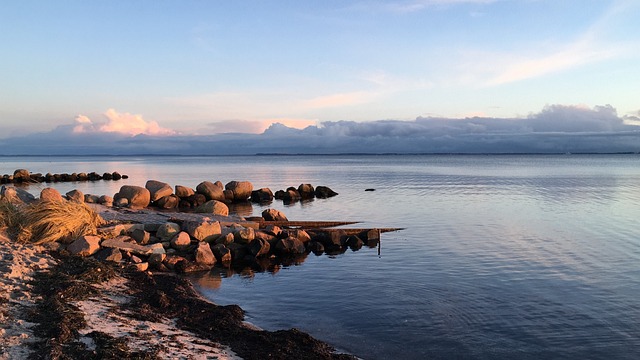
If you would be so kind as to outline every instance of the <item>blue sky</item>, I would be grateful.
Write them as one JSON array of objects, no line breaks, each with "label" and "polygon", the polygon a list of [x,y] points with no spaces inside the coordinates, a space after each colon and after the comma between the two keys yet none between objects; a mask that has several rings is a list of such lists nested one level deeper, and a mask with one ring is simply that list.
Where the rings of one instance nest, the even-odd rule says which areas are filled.
[{"label": "blue sky", "polygon": [[336,121],[414,120],[419,117],[458,118],[477,116],[492,118],[521,118],[542,112],[546,106],[557,105],[582,108],[611,105],[619,117],[638,117],[640,108],[640,38],[637,16],[640,11],[639,1],[543,0],[424,0],[386,1],[0,1],[0,118],[3,138],[50,131],[69,124],[83,131],[127,133],[127,125],[139,130],[129,133],[201,135],[229,132],[260,133],[274,121],[296,128]]}]

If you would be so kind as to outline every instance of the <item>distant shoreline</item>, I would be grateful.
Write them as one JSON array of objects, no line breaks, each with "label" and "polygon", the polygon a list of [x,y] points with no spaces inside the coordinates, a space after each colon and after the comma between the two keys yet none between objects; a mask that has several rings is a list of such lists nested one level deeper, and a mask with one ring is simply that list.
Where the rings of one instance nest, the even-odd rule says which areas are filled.
[{"label": "distant shoreline", "polygon": [[326,156],[561,156],[584,155],[640,155],[640,152],[628,151],[630,152],[571,152],[567,153],[557,152],[548,153],[534,152],[530,152],[520,153],[516,152],[494,153],[460,153],[456,152],[444,153],[265,153],[243,154],[152,154],[148,153],[132,154],[87,154],[83,155],[65,154],[0,154],[0,157],[18,158],[21,157],[35,158],[78,157],[121,157],[125,158],[132,157],[247,157],[276,156],[280,157],[299,156],[309,156],[313,157]]}]

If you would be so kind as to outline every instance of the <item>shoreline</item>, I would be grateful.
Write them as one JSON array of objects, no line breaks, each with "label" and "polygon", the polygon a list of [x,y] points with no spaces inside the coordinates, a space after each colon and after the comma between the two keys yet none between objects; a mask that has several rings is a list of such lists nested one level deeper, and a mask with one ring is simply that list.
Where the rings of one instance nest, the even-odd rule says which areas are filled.
[{"label": "shoreline", "polygon": [[[259,330],[244,323],[244,312],[237,305],[219,306],[207,300],[197,292],[189,280],[176,274],[143,272],[121,264],[102,262],[90,258],[68,255],[63,251],[36,245],[15,243],[6,237],[0,237],[2,293],[0,308],[3,319],[0,359],[31,358],[51,359],[95,358],[152,359],[175,358],[263,359],[355,359],[354,356],[336,353],[333,347],[295,329],[272,331]],[[18,269],[8,263],[19,263]]]}]

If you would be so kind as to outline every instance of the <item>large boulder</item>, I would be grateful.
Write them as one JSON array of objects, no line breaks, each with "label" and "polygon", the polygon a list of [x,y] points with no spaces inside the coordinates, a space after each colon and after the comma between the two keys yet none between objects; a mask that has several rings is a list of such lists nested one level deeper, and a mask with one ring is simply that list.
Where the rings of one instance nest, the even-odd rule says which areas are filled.
[{"label": "large boulder", "polygon": [[314,197],[315,195],[314,193],[315,191],[314,187],[310,184],[300,184],[297,190],[302,199],[310,199]]},{"label": "large boulder", "polygon": [[173,209],[177,208],[179,203],[180,199],[179,197],[173,194],[166,196],[164,196],[156,201],[156,205],[158,208],[165,209]]},{"label": "large boulder", "polygon": [[36,200],[34,196],[25,190],[19,188],[2,186],[0,189],[0,197],[13,204],[31,203]]},{"label": "large boulder", "polygon": [[252,228],[243,228],[236,230],[234,233],[234,242],[244,244],[248,244],[252,242],[255,238],[255,230]]},{"label": "large boulder", "polygon": [[225,198],[222,187],[216,184],[212,183],[208,181],[205,181],[196,186],[196,192],[205,196],[207,200],[213,200],[224,201]]},{"label": "large boulder", "polygon": [[144,208],[148,206],[151,200],[151,196],[149,190],[145,188],[139,186],[129,185],[125,185],[121,187],[119,192],[114,196],[114,200],[117,201],[120,199],[127,199],[129,208]]},{"label": "large boulder", "polygon": [[251,182],[247,181],[231,181],[225,185],[225,190],[231,191],[233,195],[233,201],[245,201],[250,198],[253,190],[253,186]]},{"label": "large boulder", "polygon": [[286,230],[285,231],[286,235],[285,237],[291,238],[295,238],[306,244],[307,243],[312,240],[311,239],[310,235],[304,230],[300,229],[288,229]]},{"label": "large boulder", "polygon": [[224,203],[220,201],[215,200],[211,200],[197,207],[195,210],[196,213],[205,213],[224,216],[229,216],[229,210],[228,206]]},{"label": "large boulder", "polygon": [[113,205],[114,200],[111,196],[105,195],[101,195],[98,200],[98,204],[101,204],[109,207]]},{"label": "large boulder", "polygon": [[188,221],[183,224],[183,231],[187,232],[191,237],[200,241],[211,242],[218,238],[221,234],[221,227],[218,221],[213,222],[209,221]]},{"label": "large boulder", "polygon": [[317,186],[315,189],[315,196],[318,198],[327,198],[332,197],[338,195],[338,193],[337,193],[328,187],[324,186]]},{"label": "large boulder", "polygon": [[252,202],[261,203],[271,202],[273,200],[274,196],[272,192],[269,188],[263,188],[256,190],[252,191],[251,196],[251,200]]},{"label": "large boulder", "polygon": [[191,244],[191,240],[189,234],[183,231],[181,231],[172,238],[170,242],[171,247],[177,250],[184,250],[188,248]]},{"label": "large boulder", "polygon": [[161,224],[156,231],[156,237],[160,239],[160,241],[168,241],[176,235],[181,229],[180,225],[170,222],[166,222],[168,223]]},{"label": "large boulder", "polygon": [[279,239],[276,244],[275,249],[279,254],[284,255],[291,255],[302,254],[306,252],[306,249],[304,245],[300,240],[293,238],[286,238],[284,239]]},{"label": "large boulder", "polygon": [[269,208],[271,209],[267,209],[262,212],[262,217],[267,221],[288,221],[287,217],[283,213],[278,210]]},{"label": "large boulder", "polygon": [[260,238],[253,241],[251,241],[247,246],[248,250],[254,257],[258,257],[266,255],[268,255],[270,251],[270,242],[264,239]]},{"label": "large boulder", "polygon": [[157,201],[163,197],[173,194],[173,190],[169,184],[155,180],[148,180],[145,185],[145,188],[149,190],[150,194],[150,200],[153,202]]},{"label": "large boulder", "polygon": [[199,242],[195,250],[195,259],[196,263],[207,265],[214,265],[216,261],[216,257],[214,255],[209,244],[205,242]]},{"label": "large boulder", "polygon": [[186,198],[195,194],[195,191],[191,188],[185,186],[179,185],[175,185],[175,195],[179,197],[180,198]]},{"label": "large boulder", "polygon": [[84,194],[79,190],[75,189],[70,191],[66,193],[66,198],[70,201],[78,203],[84,203]]},{"label": "large boulder", "polygon": [[27,169],[16,169],[14,172],[13,177],[13,181],[16,182],[28,182],[31,180],[30,173]]},{"label": "large boulder", "polygon": [[212,245],[211,249],[213,253],[217,260],[218,261],[222,263],[227,263],[231,261],[232,259],[232,255],[230,250],[223,244],[217,244],[213,246]]},{"label": "large boulder", "polygon": [[88,256],[92,255],[97,252],[100,248],[100,244],[101,238],[98,236],[85,235],[77,239],[68,245],[67,249],[71,254],[75,255],[84,256]]},{"label": "large boulder", "polygon": [[42,190],[40,194],[40,201],[43,202],[60,202],[64,201],[59,191],[53,188],[47,187]]}]

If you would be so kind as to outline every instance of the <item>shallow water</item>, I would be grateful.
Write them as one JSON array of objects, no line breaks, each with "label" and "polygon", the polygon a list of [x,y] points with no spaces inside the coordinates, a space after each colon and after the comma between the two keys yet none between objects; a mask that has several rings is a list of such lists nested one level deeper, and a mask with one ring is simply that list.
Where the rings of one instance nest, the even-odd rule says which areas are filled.
[{"label": "shallow water", "polygon": [[[472,359],[606,358],[633,359],[640,357],[640,231],[636,222],[640,214],[640,155],[505,156],[333,156],[229,157],[3,158],[1,173],[9,173],[21,166],[34,172],[117,171],[130,175],[127,181],[66,184],[55,184],[62,192],[77,188],[88,194],[114,194],[123,183],[142,185],[149,178],[193,187],[203,180],[249,180],[257,187],[269,187],[274,190],[305,183],[331,186],[340,196],[287,206],[277,201],[270,206],[283,210],[291,220],[363,220],[358,226],[405,227],[403,231],[383,235],[380,251],[368,248],[335,256],[309,256],[300,264],[281,268],[276,272],[233,274],[220,270],[193,278],[200,291],[218,304],[238,304],[247,311],[248,320],[265,329],[298,328],[365,359],[467,358]],[[241,209],[244,215],[258,214],[265,208],[257,205]],[[35,193],[46,184],[29,187]]]}]

